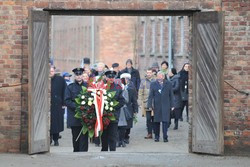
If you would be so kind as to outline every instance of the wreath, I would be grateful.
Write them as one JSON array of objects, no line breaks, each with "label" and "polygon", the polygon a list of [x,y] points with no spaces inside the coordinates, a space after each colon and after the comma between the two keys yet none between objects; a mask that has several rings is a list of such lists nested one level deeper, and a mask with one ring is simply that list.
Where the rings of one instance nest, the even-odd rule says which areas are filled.
[{"label": "wreath", "polygon": [[80,92],[80,93],[75,100],[76,102],[76,109],[75,118],[80,119],[83,127],[82,128],[81,133],[86,134],[88,131],[88,135],[91,139],[94,135],[97,137],[102,134],[103,130],[107,128],[111,121],[115,121],[116,119],[114,113],[116,111],[115,108],[119,103],[115,98],[115,96],[116,92],[108,90],[106,85],[103,82],[95,83],[94,82],[87,88],[83,86],[81,91]]}]

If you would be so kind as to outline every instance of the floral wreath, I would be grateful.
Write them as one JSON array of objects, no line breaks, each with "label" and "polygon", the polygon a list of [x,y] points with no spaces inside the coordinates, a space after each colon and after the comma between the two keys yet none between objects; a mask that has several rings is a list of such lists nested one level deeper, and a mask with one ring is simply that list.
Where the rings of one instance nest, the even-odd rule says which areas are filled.
[{"label": "floral wreath", "polygon": [[[101,82],[94,82],[90,83],[89,87],[87,88],[83,86],[81,91],[80,92],[80,93],[75,100],[76,102],[76,111],[75,118],[80,119],[83,126],[81,131],[80,133],[86,134],[88,131],[88,135],[91,139],[95,134],[95,138],[102,134],[103,130],[107,129],[107,128],[111,121],[115,121],[116,119],[114,114],[115,110],[115,107],[120,103],[114,98],[116,93],[115,91],[108,91],[108,89],[107,85],[102,82],[104,81],[99,81]],[[78,138],[81,135],[79,134]]]}]

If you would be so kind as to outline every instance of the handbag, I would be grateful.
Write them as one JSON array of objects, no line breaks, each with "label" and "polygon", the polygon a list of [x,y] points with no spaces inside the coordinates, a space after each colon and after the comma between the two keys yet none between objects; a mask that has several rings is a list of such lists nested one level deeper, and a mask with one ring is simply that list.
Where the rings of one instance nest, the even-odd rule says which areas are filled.
[{"label": "handbag", "polygon": [[128,109],[128,108],[126,104],[123,108],[126,119],[127,120],[129,120],[133,118],[132,114],[131,113]]},{"label": "handbag", "polygon": [[171,110],[170,113],[170,118],[175,118],[175,112],[174,111],[176,110]]}]

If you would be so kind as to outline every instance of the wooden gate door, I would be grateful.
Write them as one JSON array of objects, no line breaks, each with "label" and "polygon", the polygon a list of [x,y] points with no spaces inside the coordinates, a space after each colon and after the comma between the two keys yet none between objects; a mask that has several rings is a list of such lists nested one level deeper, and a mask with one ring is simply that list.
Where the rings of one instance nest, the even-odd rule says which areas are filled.
[{"label": "wooden gate door", "polygon": [[223,35],[224,30],[223,27],[223,14],[219,12],[200,12],[194,14],[193,21],[193,84],[193,107],[192,119],[192,152],[212,154],[218,155],[223,154],[224,150],[223,117]]},{"label": "wooden gate door", "polygon": [[48,20],[49,16],[48,12],[31,10],[29,12],[29,154],[32,154],[40,152],[45,152],[49,151],[49,123],[48,119],[49,107],[49,96],[48,92],[49,82],[49,31]]}]

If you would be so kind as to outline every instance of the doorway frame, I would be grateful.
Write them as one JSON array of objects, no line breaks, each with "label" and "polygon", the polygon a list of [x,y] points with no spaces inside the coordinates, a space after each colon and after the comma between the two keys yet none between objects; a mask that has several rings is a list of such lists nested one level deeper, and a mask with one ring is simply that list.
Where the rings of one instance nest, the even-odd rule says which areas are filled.
[{"label": "doorway frame", "polygon": [[[53,9],[45,8],[41,10],[49,13],[49,27],[50,27],[51,20],[52,16],[62,15],[79,16],[186,16],[190,17],[191,21],[189,22],[192,24],[190,30],[193,35],[193,17],[195,13],[201,12],[201,10],[158,10],[160,11],[154,10],[87,10],[81,9],[83,10],[62,9]],[[192,117],[193,110],[192,112],[193,102],[193,91],[189,91],[189,110],[190,118],[188,136],[188,142],[189,152],[192,153],[192,125],[193,127],[192,121],[193,115]],[[192,85],[194,81],[194,76],[195,70],[194,68],[191,74],[192,76],[193,77],[189,78],[189,85]],[[194,66],[194,62],[196,59],[194,55],[188,58],[192,62],[190,63],[192,68]],[[192,34],[190,38],[191,40],[190,48],[192,52],[194,47],[193,44],[193,38]],[[51,39],[49,37],[49,51],[51,48],[51,42],[50,44]],[[50,52],[47,56],[48,60],[51,55],[51,53]],[[189,86],[189,90],[192,90],[192,86]],[[51,28],[49,28],[49,34],[50,36],[51,30],[50,32]],[[223,123],[223,116],[221,120]],[[50,83],[49,86],[50,88]],[[30,126],[30,121],[29,124]]]}]

